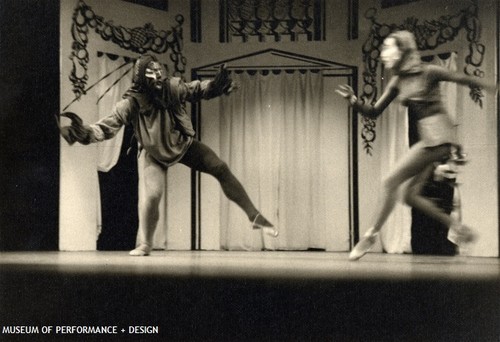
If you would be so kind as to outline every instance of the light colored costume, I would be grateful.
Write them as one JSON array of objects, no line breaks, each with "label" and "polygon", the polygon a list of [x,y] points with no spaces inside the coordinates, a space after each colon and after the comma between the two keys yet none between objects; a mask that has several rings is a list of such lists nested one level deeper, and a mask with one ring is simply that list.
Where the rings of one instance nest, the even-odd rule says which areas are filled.
[{"label": "light colored costume", "polygon": [[384,183],[384,196],[374,226],[369,229],[350,253],[349,260],[357,260],[373,247],[379,231],[394,207],[397,199],[397,190],[405,181],[411,178],[404,197],[406,202],[449,227],[448,239],[454,243],[470,242],[474,239],[474,235],[469,228],[458,222],[451,221],[448,215],[444,214],[430,201],[420,196],[424,177],[433,168],[433,163],[440,162],[449,157],[453,145],[457,145],[454,136],[454,125],[443,103],[439,82],[448,81],[471,86],[483,86],[482,82],[477,78],[449,71],[444,68],[422,63],[413,34],[407,31],[392,32],[388,38],[393,38],[401,55],[392,67],[394,73],[380,97],[374,105],[364,103],[356,98],[352,88],[344,86],[341,95],[348,99],[353,109],[368,117],[375,118],[381,114],[393,100],[397,100],[409,108],[409,114],[415,116],[418,123],[419,141],[411,147],[409,154],[389,176]]}]

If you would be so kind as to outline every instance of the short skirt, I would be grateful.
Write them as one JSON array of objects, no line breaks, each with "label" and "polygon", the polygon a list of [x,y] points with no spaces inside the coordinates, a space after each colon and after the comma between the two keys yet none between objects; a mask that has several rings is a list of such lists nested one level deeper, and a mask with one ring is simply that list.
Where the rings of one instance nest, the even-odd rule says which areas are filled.
[{"label": "short skirt", "polygon": [[418,121],[418,128],[420,137],[420,141],[424,143],[426,147],[430,147],[437,146],[448,143],[456,144],[457,142],[455,136],[455,128],[453,122],[447,114],[438,114],[423,118]]}]

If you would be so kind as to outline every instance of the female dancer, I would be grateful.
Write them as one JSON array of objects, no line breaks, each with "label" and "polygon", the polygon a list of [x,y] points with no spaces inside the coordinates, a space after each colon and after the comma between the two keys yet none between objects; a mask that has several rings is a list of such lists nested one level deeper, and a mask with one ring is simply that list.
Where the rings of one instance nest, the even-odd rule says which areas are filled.
[{"label": "female dancer", "polygon": [[496,86],[486,85],[477,78],[450,72],[442,67],[422,64],[413,34],[407,31],[396,31],[388,36],[384,41],[381,53],[381,59],[385,66],[393,71],[393,75],[382,95],[374,105],[367,105],[358,100],[350,86],[346,85],[339,86],[336,92],[346,99],[355,110],[372,118],[377,118],[396,97],[406,106],[410,107],[417,117],[420,141],[412,146],[409,152],[386,179],[383,184],[381,205],[377,213],[375,223],[352,250],[349,256],[349,260],[358,260],[372,248],[376,241],[377,235],[396,203],[398,188],[407,180],[411,179],[404,192],[404,202],[449,227],[448,239],[457,245],[473,241],[476,236],[469,227],[462,224],[442,211],[431,201],[420,194],[425,178],[433,167],[433,164],[447,158],[456,144],[453,133],[453,124],[441,99],[439,82],[444,81],[454,82],[458,84],[494,89]]}]

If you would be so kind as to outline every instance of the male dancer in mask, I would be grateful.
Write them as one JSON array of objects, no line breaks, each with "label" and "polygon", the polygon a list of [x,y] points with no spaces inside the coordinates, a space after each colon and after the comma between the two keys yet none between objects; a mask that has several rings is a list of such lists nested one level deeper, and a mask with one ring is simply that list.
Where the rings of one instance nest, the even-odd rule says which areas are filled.
[{"label": "male dancer in mask", "polygon": [[263,229],[264,233],[276,237],[279,233],[273,226],[255,207],[241,184],[232,173],[226,164],[208,147],[194,138],[195,134],[191,120],[186,111],[186,101],[193,103],[202,99],[209,99],[229,93],[236,88],[223,64],[213,80],[185,82],[175,77],[167,77],[163,67],[153,55],[142,55],[134,64],[133,85],[115,105],[110,115],[91,125],[85,125],[75,113],[67,112],[60,114],[71,119],[71,126],[60,127],[62,136],[70,145],[77,142],[85,145],[113,138],[122,126],[131,124],[138,142],[140,153],[144,154],[144,174],[145,198],[139,201],[139,214],[143,230],[139,236],[139,242],[136,248],[129,253],[134,256],[145,256],[151,253],[153,236],[159,217],[159,204],[165,184],[165,173],[169,167],[178,162],[198,171],[210,174],[218,180],[226,196],[244,210],[254,229]]}]

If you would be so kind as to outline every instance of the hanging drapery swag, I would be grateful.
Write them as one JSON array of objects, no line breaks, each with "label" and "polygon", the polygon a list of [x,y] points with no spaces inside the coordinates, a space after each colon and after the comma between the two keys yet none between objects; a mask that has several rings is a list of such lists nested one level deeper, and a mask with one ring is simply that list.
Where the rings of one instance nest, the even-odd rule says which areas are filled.
[{"label": "hanging drapery swag", "polygon": [[184,22],[184,18],[181,14],[175,17],[176,24],[166,31],[164,30],[157,31],[151,23],[146,23],[143,27],[127,28],[119,25],[115,25],[112,20],[106,21],[103,17],[96,14],[91,7],[86,4],[83,0],[80,0],[77,5],[74,11],[71,32],[73,40],[72,45],[73,50],[70,56],[72,63],[72,69],[69,78],[73,86],[73,92],[77,100],[87,92],[89,54],[87,47],[89,39],[89,32],[92,30],[104,40],[110,41],[124,49],[128,50],[141,54],[149,52],[157,54],[162,54],[170,52],[169,56],[174,65],[173,76],[181,77],[185,74],[186,59],[182,52],[183,41],[182,28]]}]

